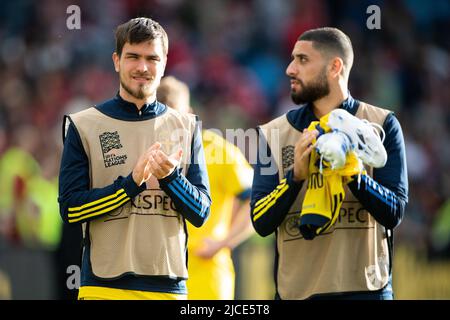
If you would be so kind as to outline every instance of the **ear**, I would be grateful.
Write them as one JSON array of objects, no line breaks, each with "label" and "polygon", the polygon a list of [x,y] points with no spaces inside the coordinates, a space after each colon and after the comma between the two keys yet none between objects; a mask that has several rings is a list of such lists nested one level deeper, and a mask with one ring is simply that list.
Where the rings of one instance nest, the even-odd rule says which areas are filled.
[{"label": "ear", "polygon": [[112,54],[112,58],[114,65],[115,71],[118,72],[119,72],[120,68],[120,59],[119,55],[115,52]]},{"label": "ear", "polygon": [[342,74],[343,74],[344,65],[342,59],[338,57],[336,57],[331,61],[330,70],[330,74],[332,78],[335,78]]}]

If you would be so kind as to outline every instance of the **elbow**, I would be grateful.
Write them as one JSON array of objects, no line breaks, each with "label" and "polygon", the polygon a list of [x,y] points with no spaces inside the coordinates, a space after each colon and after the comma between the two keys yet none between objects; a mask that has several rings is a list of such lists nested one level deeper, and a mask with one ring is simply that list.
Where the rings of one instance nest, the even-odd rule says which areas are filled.
[{"label": "elbow", "polygon": [[396,215],[395,214],[394,218],[390,221],[384,226],[388,229],[392,229],[392,230],[399,226],[403,219],[404,211],[404,209]]},{"label": "elbow", "polygon": [[400,225],[401,221],[402,222],[406,208],[407,202],[408,202],[407,199],[404,199],[400,198],[399,201],[398,211],[393,220],[391,229],[393,229]]},{"label": "elbow", "polygon": [[392,230],[396,228],[401,222],[402,221],[402,217],[396,215],[396,216],[391,217],[387,218],[375,217],[375,220],[381,225],[387,229],[391,229]]},{"label": "elbow", "polygon": [[67,225],[72,224],[69,220],[68,217],[68,211],[65,207],[64,204],[60,203],[60,215],[63,222],[63,223]]},{"label": "elbow", "polygon": [[191,219],[190,222],[194,227],[199,228],[204,225],[204,224],[206,221],[206,219]]},{"label": "elbow", "polygon": [[73,225],[80,224],[85,221],[82,218],[81,222],[79,219],[70,219],[68,216],[68,212],[62,212],[61,215],[62,219],[64,224],[69,225]]},{"label": "elbow", "polygon": [[267,237],[268,235],[272,234],[275,229],[273,227],[269,220],[267,220],[265,216],[261,216],[255,215],[254,211],[255,207],[251,206],[251,217],[250,217],[253,227],[257,234],[263,237]]},{"label": "elbow", "polygon": [[393,214],[390,219],[388,219],[381,224],[386,228],[392,230],[399,226],[403,219],[407,201],[402,199],[399,199],[397,208]]},{"label": "elbow", "polygon": [[193,226],[197,228],[199,228],[203,226],[207,220],[210,214],[210,211],[212,202],[209,195],[208,193],[207,196],[203,197],[202,206],[200,210],[201,211],[192,212],[192,210],[190,215],[189,213],[190,219],[188,219]]},{"label": "elbow", "polygon": [[80,224],[86,220],[82,219],[76,219],[74,218],[70,219],[69,217],[69,213],[66,205],[65,207],[64,204],[60,204],[60,215],[62,220],[64,224],[69,225],[73,225]]},{"label": "elbow", "polygon": [[194,216],[193,218],[189,220],[192,225],[197,228],[199,228],[203,226],[209,217],[210,209],[208,208],[204,214],[204,215],[201,216],[199,215]]},{"label": "elbow", "polygon": [[264,230],[259,230],[255,229],[256,233],[261,236],[264,237],[266,237],[270,235],[271,233],[272,235],[272,232],[262,231]]},{"label": "elbow", "polygon": [[390,229],[392,230],[394,229],[400,224],[401,220],[399,219],[393,219],[393,220],[388,222],[384,224],[384,226],[386,229]]},{"label": "elbow", "polygon": [[257,234],[263,237],[266,237],[273,233],[273,230],[264,225],[264,224],[257,220],[252,219],[252,223],[253,227]]}]

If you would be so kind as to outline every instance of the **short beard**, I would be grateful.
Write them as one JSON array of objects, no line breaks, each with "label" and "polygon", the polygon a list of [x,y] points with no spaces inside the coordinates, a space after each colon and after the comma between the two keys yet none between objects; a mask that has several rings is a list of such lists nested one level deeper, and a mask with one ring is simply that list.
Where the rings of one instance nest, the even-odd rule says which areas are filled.
[{"label": "short beard", "polygon": [[125,84],[125,83],[122,79],[122,77],[120,77],[120,83],[124,90],[129,94],[135,98],[139,100],[143,100],[151,96],[150,89],[150,85],[140,85],[138,90],[133,90]]},{"label": "short beard", "polygon": [[296,79],[300,84],[302,90],[298,93],[291,91],[291,97],[293,101],[296,105],[307,103],[311,103],[320,99],[326,96],[330,93],[330,88],[326,76],[325,69],[313,82],[308,85],[304,85],[300,80]]}]

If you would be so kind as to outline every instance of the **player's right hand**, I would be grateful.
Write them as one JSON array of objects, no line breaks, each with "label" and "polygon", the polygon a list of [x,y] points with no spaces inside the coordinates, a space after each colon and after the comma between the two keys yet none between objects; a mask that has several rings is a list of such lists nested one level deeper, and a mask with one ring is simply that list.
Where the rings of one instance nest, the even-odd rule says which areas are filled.
[{"label": "player's right hand", "polygon": [[161,144],[158,142],[156,142],[145,151],[139,158],[133,170],[132,175],[134,182],[139,186],[146,182],[150,178],[152,174],[151,169],[151,167],[149,163],[149,155],[152,151],[161,149]]},{"label": "player's right hand", "polygon": [[314,139],[318,136],[319,132],[317,130],[309,131],[305,128],[300,138],[297,142],[295,146],[294,165],[294,181],[299,182],[307,179],[309,171],[309,161],[310,155],[314,147],[313,143]]}]

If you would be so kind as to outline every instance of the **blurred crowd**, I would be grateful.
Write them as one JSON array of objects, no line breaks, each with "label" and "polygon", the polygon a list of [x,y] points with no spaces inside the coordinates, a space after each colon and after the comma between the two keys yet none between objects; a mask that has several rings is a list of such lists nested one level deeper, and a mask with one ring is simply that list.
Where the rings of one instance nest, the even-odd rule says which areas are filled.
[{"label": "blurred crowd", "polygon": [[[355,53],[355,62],[351,73],[349,88],[354,97],[395,111],[403,128],[406,144],[410,185],[409,202],[405,218],[398,230],[396,241],[408,243],[426,252],[430,258],[450,257],[450,107],[450,36],[450,3],[446,0],[337,1],[327,0],[199,0],[195,1],[173,0],[38,0],[0,1],[0,241],[9,245],[55,250],[60,243],[61,226],[57,201],[57,178],[62,147],[62,116],[91,106],[115,95],[118,89],[118,78],[114,71],[111,56],[114,49],[114,30],[117,25],[135,16],[149,16],[160,22],[169,34],[169,54],[166,72],[188,83],[192,91],[192,106],[207,128],[253,128],[296,106],[290,101],[289,82],[285,70],[291,58],[291,50],[298,36],[307,29],[323,26],[337,26],[351,37]],[[66,21],[69,16],[65,9],[74,3],[81,8],[81,29],[68,30]],[[381,8],[381,29],[369,30],[366,24],[368,18],[367,7],[374,4]],[[0,251],[0,296],[1,292],[1,259],[5,257]]]}]

